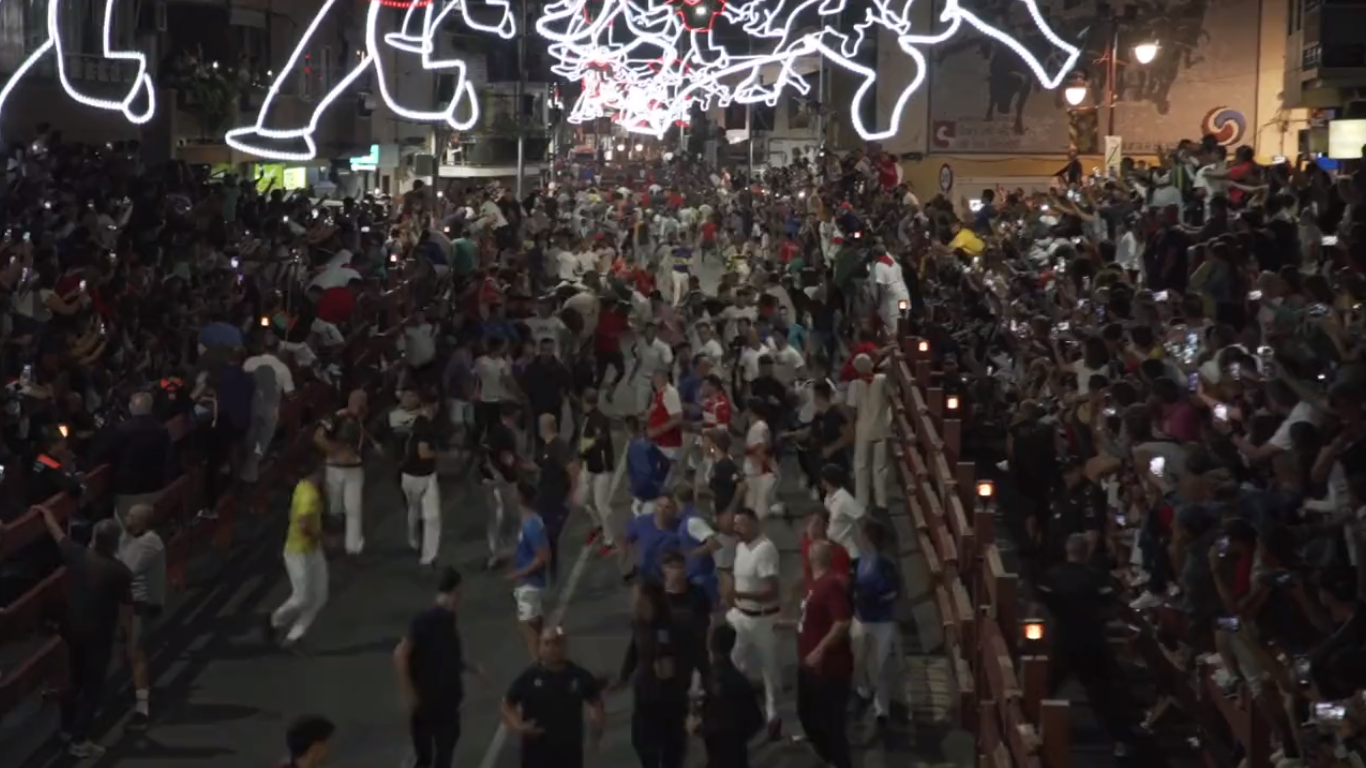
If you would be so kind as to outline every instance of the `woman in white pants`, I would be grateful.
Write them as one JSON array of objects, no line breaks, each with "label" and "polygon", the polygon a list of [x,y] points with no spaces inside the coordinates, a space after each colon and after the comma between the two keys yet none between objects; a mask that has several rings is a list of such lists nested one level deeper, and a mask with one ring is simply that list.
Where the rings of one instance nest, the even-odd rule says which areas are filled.
[{"label": "woman in white pants", "polygon": [[596,529],[589,535],[589,544],[601,538],[604,549],[612,549],[615,544],[611,521],[611,495],[616,463],[610,421],[598,408],[598,392],[589,388],[583,395],[583,421],[578,450],[581,473],[578,490],[581,497],[578,502],[592,514]]},{"label": "woman in white pants", "polygon": [[300,480],[294,492],[291,505],[289,526],[283,556],[285,566],[291,586],[291,596],[269,617],[266,629],[267,641],[274,642],[279,631],[289,628],[282,642],[286,648],[295,649],[322,609],[328,598],[328,567],[321,543],[322,528],[321,523],[322,501],[318,486],[322,474],[315,470]]},{"label": "woman in white pants", "polygon": [[750,422],[746,436],[744,465],[745,483],[745,493],[744,506],[755,511],[760,519],[766,518],[775,507],[774,498],[778,481],[776,460],[771,456],[772,436],[769,426],[761,414],[763,402],[752,398],[748,405]]},{"label": "woman in white pants", "polygon": [[439,551],[442,524],[438,477],[436,472],[435,399],[424,398],[416,419],[412,422],[405,440],[401,466],[401,486],[407,506],[409,545],[419,553],[420,564],[424,566],[434,565]]},{"label": "woman in white pants", "polygon": [[364,482],[364,470],[361,453],[364,442],[369,438],[363,427],[366,409],[366,397],[364,392],[358,390],[352,393],[347,407],[321,423],[314,436],[314,442],[323,452],[326,462],[325,488],[330,515],[345,515],[345,551],[351,555],[359,555],[364,547],[362,509]]}]

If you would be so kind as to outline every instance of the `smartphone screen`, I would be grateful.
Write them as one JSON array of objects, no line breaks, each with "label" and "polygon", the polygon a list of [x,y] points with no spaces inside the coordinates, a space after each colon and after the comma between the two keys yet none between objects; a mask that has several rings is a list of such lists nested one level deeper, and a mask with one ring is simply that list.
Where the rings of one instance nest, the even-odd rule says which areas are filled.
[{"label": "smartphone screen", "polygon": [[1193,393],[1198,391],[1199,387],[1199,374],[1197,371],[1193,371],[1188,374],[1188,390]]},{"label": "smartphone screen", "polygon": [[1156,477],[1162,477],[1165,467],[1165,457],[1158,456],[1151,459],[1149,463],[1149,471]]},{"label": "smartphone screen", "polygon": [[1221,421],[1228,421],[1228,407],[1224,404],[1217,404],[1214,408],[1214,414],[1215,418]]}]

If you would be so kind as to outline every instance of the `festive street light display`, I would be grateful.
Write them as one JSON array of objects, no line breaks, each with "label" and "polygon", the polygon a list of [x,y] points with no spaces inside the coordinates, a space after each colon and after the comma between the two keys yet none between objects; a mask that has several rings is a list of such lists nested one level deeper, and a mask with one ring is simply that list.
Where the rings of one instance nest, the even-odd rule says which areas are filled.
[{"label": "festive street light display", "polygon": [[[756,0],[671,0],[662,4],[648,0],[557,0],[536,23],[536,32],[548,41],[556,74],[582,82],[581,94],[567,117],[576,124],[610,116],[626,131],[661,136],[675,124],[685,124],[694,105],[766,104],[774,107],[783,93],[810,94],[811,86],[798,71],[798,59],[816,56],[859,77],[860,83],[851,96],[848,110],[854,129],[865,139],[876,140],[896,135],[908,99],[924,84],[926,72],[925,48],[945,42],[961,32],[975,31],[992,39],[1019,56],[1045,89],[1056,89],[1078,61],[1080,49],[1056,35],[1033,0],[1018,0],[1042,39],[1054,49],[1048,65],[1016,38],[988,23],[955,0],[949,0],[937,18],[943,31],[932,34],[912,34],[910,16],[911,0],[874,0],[852,35],[841,31],[837,22],[848,0],[784,0],[770,7]],[[877,71],[855,60],[866,37],[883,30],[893,33],[899,50],[911,60],[915,70],[893,103],[885,126],[868,126],[862,119],[864,100],[876,97]],[[713,30],[718,19],[740,28],[759,46],[749,45],[742,51],[731,51],[714,39]],[[763,82],[763,71],[778,73],[772,82]]]}]

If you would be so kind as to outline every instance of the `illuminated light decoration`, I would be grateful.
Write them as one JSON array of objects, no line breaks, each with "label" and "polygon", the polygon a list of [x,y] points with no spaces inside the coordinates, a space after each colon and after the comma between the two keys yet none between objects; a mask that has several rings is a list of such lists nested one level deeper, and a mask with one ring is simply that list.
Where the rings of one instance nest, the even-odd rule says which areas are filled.
[{"label": "illuminated light decoration", "polygon": [[[48,38],[23,61],[0,90],[0,110],[22,77],[50,50],[54,52],[59,80],[68,97],[83,105],[104,110],[121,112],[128,121],[136,125],[146,124],[156,112],[156,98],[145,55],[135,51],[116,51],[112,42],[113,17],[116,0],[105,0],[102,30],[102,58],[113,61],[129,61],[137,63],[137,71],[129,91],[121,101],[113,101],[91,97],[81,93],[69,80],[63,51],[58,13],[59,0],[48,0],[47,17]],[[145,92],[146,111],[134,112],[133,104]]]},{"label": "illuminated light decoration", "polygon": [[[536,25],[538,33],[552,42],[550,52],[559,62],[551,69],[565,77],[584,81],[584,88],[568,119],[576,123],[611,115],[626,131],[661,136],[675,123],[685,122],[693,105],[767,104],[774,107],[785,92],[810,93],[811,87],[796,70],[799,58],[818,55],[862,79],[850,99],[849,115],[857,133],[866,140],[888,139],[898,132],[906,104],[925,82],[927,63],[922,48],[943,43],[969,27],[1016,53],[1046,90],[1055,90],[1072,70],[1082,51],[1058,36],[1046,22],[1035,0],[1021,0],[1038,32],[1061,55],[1048,67],[1017,39],[987,23],[954,0],[949,0],[938,16],[945,29],[935,34],[911,34],[911,1],[873,0],[851,36],[838,30],[834,17],[846,10],[846,0],[781,0],[774,6],[722,3],[705,28],[693,29],[685,9],[703,6],[706,0],[674,0],[663,7],[677,12],[668,22],[657,19],[657,8],[625,0],[610,0],[597,19],[588,20],[587,0],[562,0],[551,5]],[[869,33],[884,29],[896,36],[898,48],[912,61],[916,70],[893,104],[885,130],[863,124],[863,100],[875,97],[877,71],[853,60]],[[755,38],[774,41],[768,53],[732,54],[710,37],[716,18],[724,16]],[[645,44],[681,53],[682,67],[664,67],[647,78],[637,72],[641,60],[632,49]],[[611,21],[624,18],[638,38],[630,44],[614,44],[611,39]],[[760,73],[772,66],[779,70],[775,82],[763,83]]]},{"label": "illuminated light decoration", "polygon": [[[265,124],[282,85],[300,62],[311,58],[304,50],[322,22],[339,0],[326,0],[308,26],[278,77],[272,82],[253,125],[231,129],[224,137],[227,144],[235,149],[267,159],[298,162],[312,160],[318,155],[314,137],[323,113],[359,78],[374,67],[379,92],[387,107],[399,117],[417,122],[445,122],[455,130],[468,130],[478,122],[479,112],[473,84],[469,82],[467,62],[459,58],[435,58],[437,46],[434,38],[442,22],[458,10],[466,26],[477,31],[495,34],[504,39],[514,38],[516,31],[509,0],[483,0],[482,5],[499,9],[502,17],[498,24],[490,25],[473,18],[466,7],[471,0],[447,0],[438,11],[432,0],[415,0],[408,2],[372,0],[367,13],[366,50],[348,73],[321,98],[303,127],[287,129],[267,128]],[[414,110],[406,108],[395,99],[384,76],[383,46],[421,56],[423,68],[428,71],[455,70],[456,83],[450,103],[442,110]],[[378,30],[379,14],[382,9],[403,9],[405,13],[398,31],[381,35]],[[271,144],[286,141],[303,141],[304,151],[290,151]],[[468,103],[468,118],[456,118],[461,103]],[[421,24],[414,32],[415,21]]]}]

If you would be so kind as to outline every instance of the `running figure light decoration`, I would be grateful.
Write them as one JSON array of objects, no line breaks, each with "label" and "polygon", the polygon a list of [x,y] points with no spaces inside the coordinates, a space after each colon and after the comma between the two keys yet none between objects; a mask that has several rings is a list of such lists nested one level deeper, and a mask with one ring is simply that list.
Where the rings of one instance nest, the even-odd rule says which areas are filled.
[{"label": "running figure light decoration", "polygon": [[[848,0],[778,0],[769,10],[763,0],[559,0],[550,4],[536,24],[538,34],[550,41],[549,53],[558,60],[552,71],[584,84],[567,120],[577,123],[611,115],[626,131],[661,136],[674,124],[686,124],[693,105],[775,104],[786,90],[808,95],[812,87],[796,69],[800,57],[817,55],[861,78],[848,107],[855,130],[866,140],[884,139],[897,134],[906,104],[924,82],[927,63],[922,48],[942,43],[969,26],[1018,54],[1045,89],[1055,89],[1074,68],[1081,49],[1056,35],[1033,0],[1015,0],[1053,50],[1048,66],[1018,40],[961,6],[959,0],[949,0],[937,18],[942,30],[933,34],[912,34],[911,0],[868,0],[863,21],[855,23],[853,36],[840,32],[835,21],[849,4]],[[911,60],[916,70],[893,104],[886,126],[867,126],[862,119],[862,102],[876,95],[877,71],[854,60],[866,37],[881,28],[894,34],[899,49]],[[766,51],[727,51],[713,39],[712,29],[717,19],[739,26]],[[777,69],[775,82],[763,83],[761,72]],[[621,40],[613,35],[624,27],[629,33]]]},{"label": "running figure light decoration", "polygon": [[[138,125],[148,122],[156,112],[156,98],[145,55],[139,52],[114,50],[112,35],[116,0],[105,0],[102,21],[102,60],[116,62],[132,62],[137,66],[128,91],[117,101],[93,97],[81,91],[69,78],[61,20],[66,15],[75,12],[74,3],[64,3],[59,0],[47,0],[47,37],[16,69],[0,90],[0,110],[24,75],[50,51],[54,53],[58,78],[67,95],[78,103],[98,109],[121,112],[129,122]],[[83,25],[66,24],[64,29],[83,29]]]},{"label": "running figure light decoration", "polygon": [[[301,124],[282,127],[272,126],[272,117],[281,111],[276,105],[282,84],[295,77],[310,58],[306,51],[321,26],[339,4],[356,0],[326,0],[267,92],[254,124],[230,130],[224,138],[231,147],[267,159],[286,161],[308,161],[318,155],[313,136],[324,112],[356,79],[373,70],[377,90],[390,110],[400,117],[417,122],[445,122],[456,130],[468,130],[478,122],[479,112],[473,84],[469,81],[467,64],[462,58],[438,58],[436,36],[443,24],[458,11],[468,28],[510,39],[515,35],[515,23],[508,0],[367,0],[366,46],[353,67],[326,92]],[[454,73],[456,81],[451,102],[438,110],[409,109],[398,99],[386,77],[386,54],[393,50],[419,59],[424,70]],[[476,2],[500,15],[497,24],[488,24],[471,14],[468,6]],[[380,32],[386,22],[390,23],[402,12],[397,31]],[[402,61],[394,67],[403,69]]]}]

